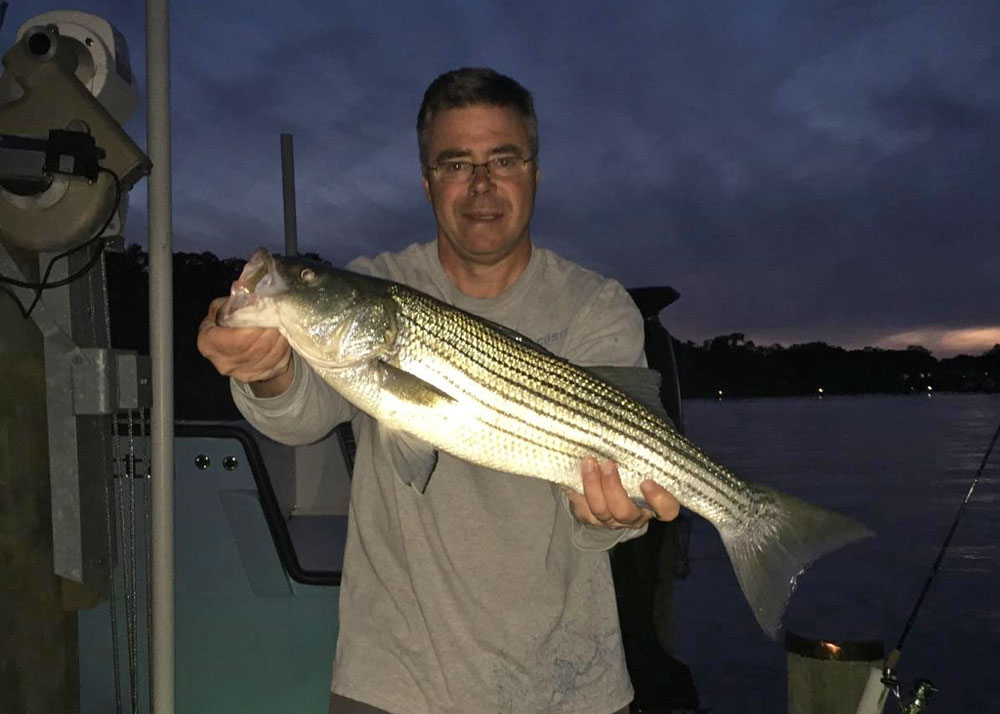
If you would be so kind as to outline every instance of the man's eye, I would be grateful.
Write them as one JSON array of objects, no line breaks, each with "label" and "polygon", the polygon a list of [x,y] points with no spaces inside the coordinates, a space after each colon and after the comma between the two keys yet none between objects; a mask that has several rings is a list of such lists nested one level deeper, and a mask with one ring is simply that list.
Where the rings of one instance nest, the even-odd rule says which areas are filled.
[{"label": "man's eye", "polygon": [[498,157],[493,160],[495,166],[500,169],[507,169],[512,168],[515,164],[515,157]]},{"label": "man's eye", "polygon": [[443,166],[444,170],[449,173],[460,173],[464,171],[467,162],[456,161],[452,162],[446,162]]}]

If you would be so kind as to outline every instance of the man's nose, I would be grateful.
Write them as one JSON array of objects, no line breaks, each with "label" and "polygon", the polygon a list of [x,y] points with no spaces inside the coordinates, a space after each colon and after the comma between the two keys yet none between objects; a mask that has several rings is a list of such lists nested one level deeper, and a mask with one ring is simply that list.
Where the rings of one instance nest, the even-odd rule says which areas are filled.
[{"label": "man's nose", "polygon": [[478,165],[473,167],[473,173],[471,179],[471,188],[472,192],[477,193],[492,189],[495,185],[490,175],[486,165]]}]

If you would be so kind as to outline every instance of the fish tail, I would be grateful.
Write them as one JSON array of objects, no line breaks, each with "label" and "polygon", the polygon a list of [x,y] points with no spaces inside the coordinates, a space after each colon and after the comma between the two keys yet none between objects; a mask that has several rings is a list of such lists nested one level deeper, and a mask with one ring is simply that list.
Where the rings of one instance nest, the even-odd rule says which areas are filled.
[{"label": "fish tail", "polygon": [[873,535],[868,528],[845,515],[816,506],[765,486],[753,484],[749,518],[743,523],[719,529],[742,590],[759,624],[772,639],[777,639],[782,617],[796,585],[796,579],[813,561],[845,545]]}]

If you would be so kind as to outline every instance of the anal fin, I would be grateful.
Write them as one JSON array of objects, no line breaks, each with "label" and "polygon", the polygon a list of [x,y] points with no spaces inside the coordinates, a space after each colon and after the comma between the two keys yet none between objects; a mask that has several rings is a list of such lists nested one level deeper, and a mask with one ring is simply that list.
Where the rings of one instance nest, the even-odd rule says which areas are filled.
[{"label": "anal fin", "polygon": [[437,464],[438,452],[431,444],[402,432],[377,425],[379,445],[379,454],[387,460],[390,466],[403,482],[424,493],[432,473]]}]

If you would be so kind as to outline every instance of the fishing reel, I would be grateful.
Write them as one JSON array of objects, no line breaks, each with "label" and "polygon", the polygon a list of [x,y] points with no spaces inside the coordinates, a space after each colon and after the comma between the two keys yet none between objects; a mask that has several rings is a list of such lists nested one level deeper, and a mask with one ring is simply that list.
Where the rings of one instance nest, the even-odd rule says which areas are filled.
[{"label": "fishing reel", "polygon": [[897,700],[901,714],[919,714],[925,711],[928,701],[934,693],[939,691],[930,680],[920,678],[915,680],[912,691],[907,697],[902,697],[900,689],[900,681],[894,670],[887,668],[884,673],[881,681]]}]

